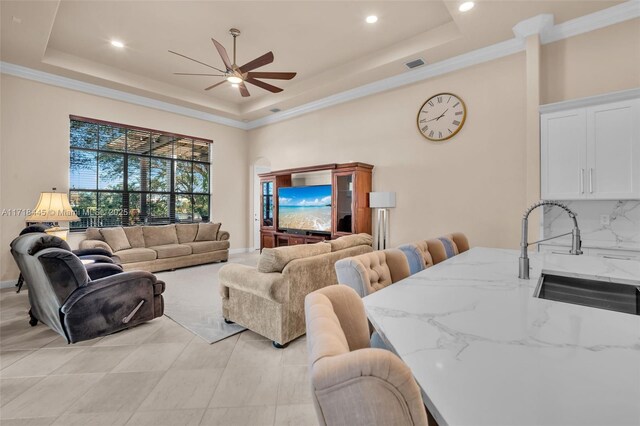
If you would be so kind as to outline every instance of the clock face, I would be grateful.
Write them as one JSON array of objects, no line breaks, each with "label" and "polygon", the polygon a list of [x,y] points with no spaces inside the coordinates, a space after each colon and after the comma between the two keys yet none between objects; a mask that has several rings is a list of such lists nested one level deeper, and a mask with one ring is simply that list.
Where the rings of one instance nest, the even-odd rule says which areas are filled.
[{"label": "clock face", "polygon": [[424,137],[433,141],[443,141],[452,137],[461,130],[466,118],[466,107],[463,101],[455,95],[450,93],[440,93],[430,98],[423,104],[418,113],[417,120],[417,125],[419,130]]}]

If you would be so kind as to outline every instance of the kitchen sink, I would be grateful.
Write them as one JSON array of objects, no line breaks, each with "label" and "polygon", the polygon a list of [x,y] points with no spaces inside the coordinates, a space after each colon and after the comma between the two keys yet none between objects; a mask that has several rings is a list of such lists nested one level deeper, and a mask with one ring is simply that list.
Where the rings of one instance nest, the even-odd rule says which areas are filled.
[{"label": "kitchen sink", "polygon": [[640,286],[632,284],[606,281],[602,281],[595,279],[564,276],[551,272],[543,271],[535,293],[536,297],[556,301],[631,314],[640,315]]}]

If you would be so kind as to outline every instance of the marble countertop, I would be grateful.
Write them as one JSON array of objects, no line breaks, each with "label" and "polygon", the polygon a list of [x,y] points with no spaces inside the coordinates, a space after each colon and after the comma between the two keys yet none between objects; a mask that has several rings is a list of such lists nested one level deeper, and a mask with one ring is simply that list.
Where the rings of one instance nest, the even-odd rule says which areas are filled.
[{"label": "marble countertop", "polygon": [[390,286],[363,299],[369,318],[375,327],[411,369],[424,394],[427,406],[441,425],[640,425],[640,316],[540,299],[532,297],[542,269],[611,278],[640,284],[640,262],[580,256],[566,256],[547,253],[531,253],[531,280],[518,280],[518,252],[514,250],[474,248],[466,252]]},{"label": "marble countertop", "polygon": [[[582,247],[586,248],[607,249],[621,250],[640,251],[640,242],[630,242],[608,241],[588,240],[582,239]],[[543,245],[564,246],[568,247],[572,246],[571,237],[566,238],[562,237],[557,239],[549,240],[539,244]]]}]

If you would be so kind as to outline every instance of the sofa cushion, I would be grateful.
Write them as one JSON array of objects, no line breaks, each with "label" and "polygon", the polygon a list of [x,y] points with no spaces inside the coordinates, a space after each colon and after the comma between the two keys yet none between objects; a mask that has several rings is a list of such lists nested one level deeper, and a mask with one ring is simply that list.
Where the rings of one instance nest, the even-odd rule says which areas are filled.
[{"label": "sofa cushion", "polygon": [[99,228],[91,227],[90,227],[86,229],[85,233],[86,239],[91,240],[95,240],[104,241],[104,240]]},{"label": "sofa cushion", "polygon": [[184,244],[191,247],[193,254],[197,254],[211,252],[221,250],[225,250],[229,248],[230,244],[228,240],[224,241],[210,241],[190,242]]},{"label": "sofa cushion", "polygon": [[194,223],[192,224],[177,224],[176,229],[178,240],[180,244],[189,243],[195,241],[196,236],[198,232],[199,224]]},{"label": "sofa cushion", "polygon": [[153,250],[146,248],[130,248],[132,249],[122,250],[115,253],[120,259],[121,263],[125,264],[127,263],[131,263],[149,261],[154,261],[157,257],[157,253]]},{"label": "sofa cushion", "polygon": [[371,235],[364,233],[359,233],[361,234],[356,234],[344,236],[334,240],[330,240],[329,243],[331,247],[331,251],[333,252],[360,245],[366,245],[371,246],[373,242],[373,238]]},{"label": "sofa cushion", "polygon": [[176,244],[166,244],[168,245],[153,246],[149,248],[157,252],[157,258],[159,259],[176,257],[189,255],[192,254],[191,246],[186,245]]},{"label": "sofa cushion", "polygon": [[272,272],[281,272],[290,261],[297,259],[309,257],[324,254],[331,252],[331,246],[323,241],[319,243],[272,248],[264,248],[258,262],[258,271],[267,273]]},{"label": "sofa cushion", "polygon": [[130,226],[123,228],[126,235],[132,248],[145,248],[145,243],[142,226]]},{"label": "sofa cushion", "polygon": [[122,227],[115,227],[111,228],[103,228],[99,230],[102,235],[104,240],[112,249],[115,252],[132,248],[124,231]]},{"label": "sofa cushion", "polygon": [[221,226],[221,223],[198,223],[198,231],[196,236],[195,241],[216,241],[218,232]]},{"label": "sofa cushion", "polygon": [[178,244],[178,240],[175,225],[171,224],[172,225],[154,226],[143,226],[143,233],[146,247],[150,248],[151,247],[172,244]]}]

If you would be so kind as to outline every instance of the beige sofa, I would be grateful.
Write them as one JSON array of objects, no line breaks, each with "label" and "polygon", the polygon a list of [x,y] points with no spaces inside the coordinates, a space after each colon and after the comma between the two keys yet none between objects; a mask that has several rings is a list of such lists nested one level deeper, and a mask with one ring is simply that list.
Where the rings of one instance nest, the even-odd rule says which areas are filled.
[{"label": "beige sofa", "polygon": [[340,285],[321,289],[306,296],[305,307],[308,351],[313,400],[319,424],[323,426],[332,425],[416,425],[425,426],[429,424],[428,415],[422,401],[420,389],[415,381],[409,368],[391,351],[370,347],[369,329],[363,303],[359,296],[352,288]]},{"label": "beige sofa", "polygon": [[225,265],[219,272],[219,279],[224,318],[228,321],[235,322],[259,334],[271,339],[276,347],[280,347],[305,333],[304,308],[304,299],[306,295],[320,288],[338,283],[334,265],[338,260],[372,251],[372,237],[366,233],[341,237],[335,240],[313,244],[284,247],[263,250],[257,267],[235,264]]},{"label": "beige sofa", "polygon": [[225,263],[228,259],[229,247],[229,233],[225,231],[220,231],[220,224],[202,223],[194,224],[175,224],[155,226],[143,226],[100,228],[88,228],[86,232],[87,239],[80,242],[80,249],[100,247],[108,250],[119,258],[124,270],[143,270],[154,272],[221,261]]}]

